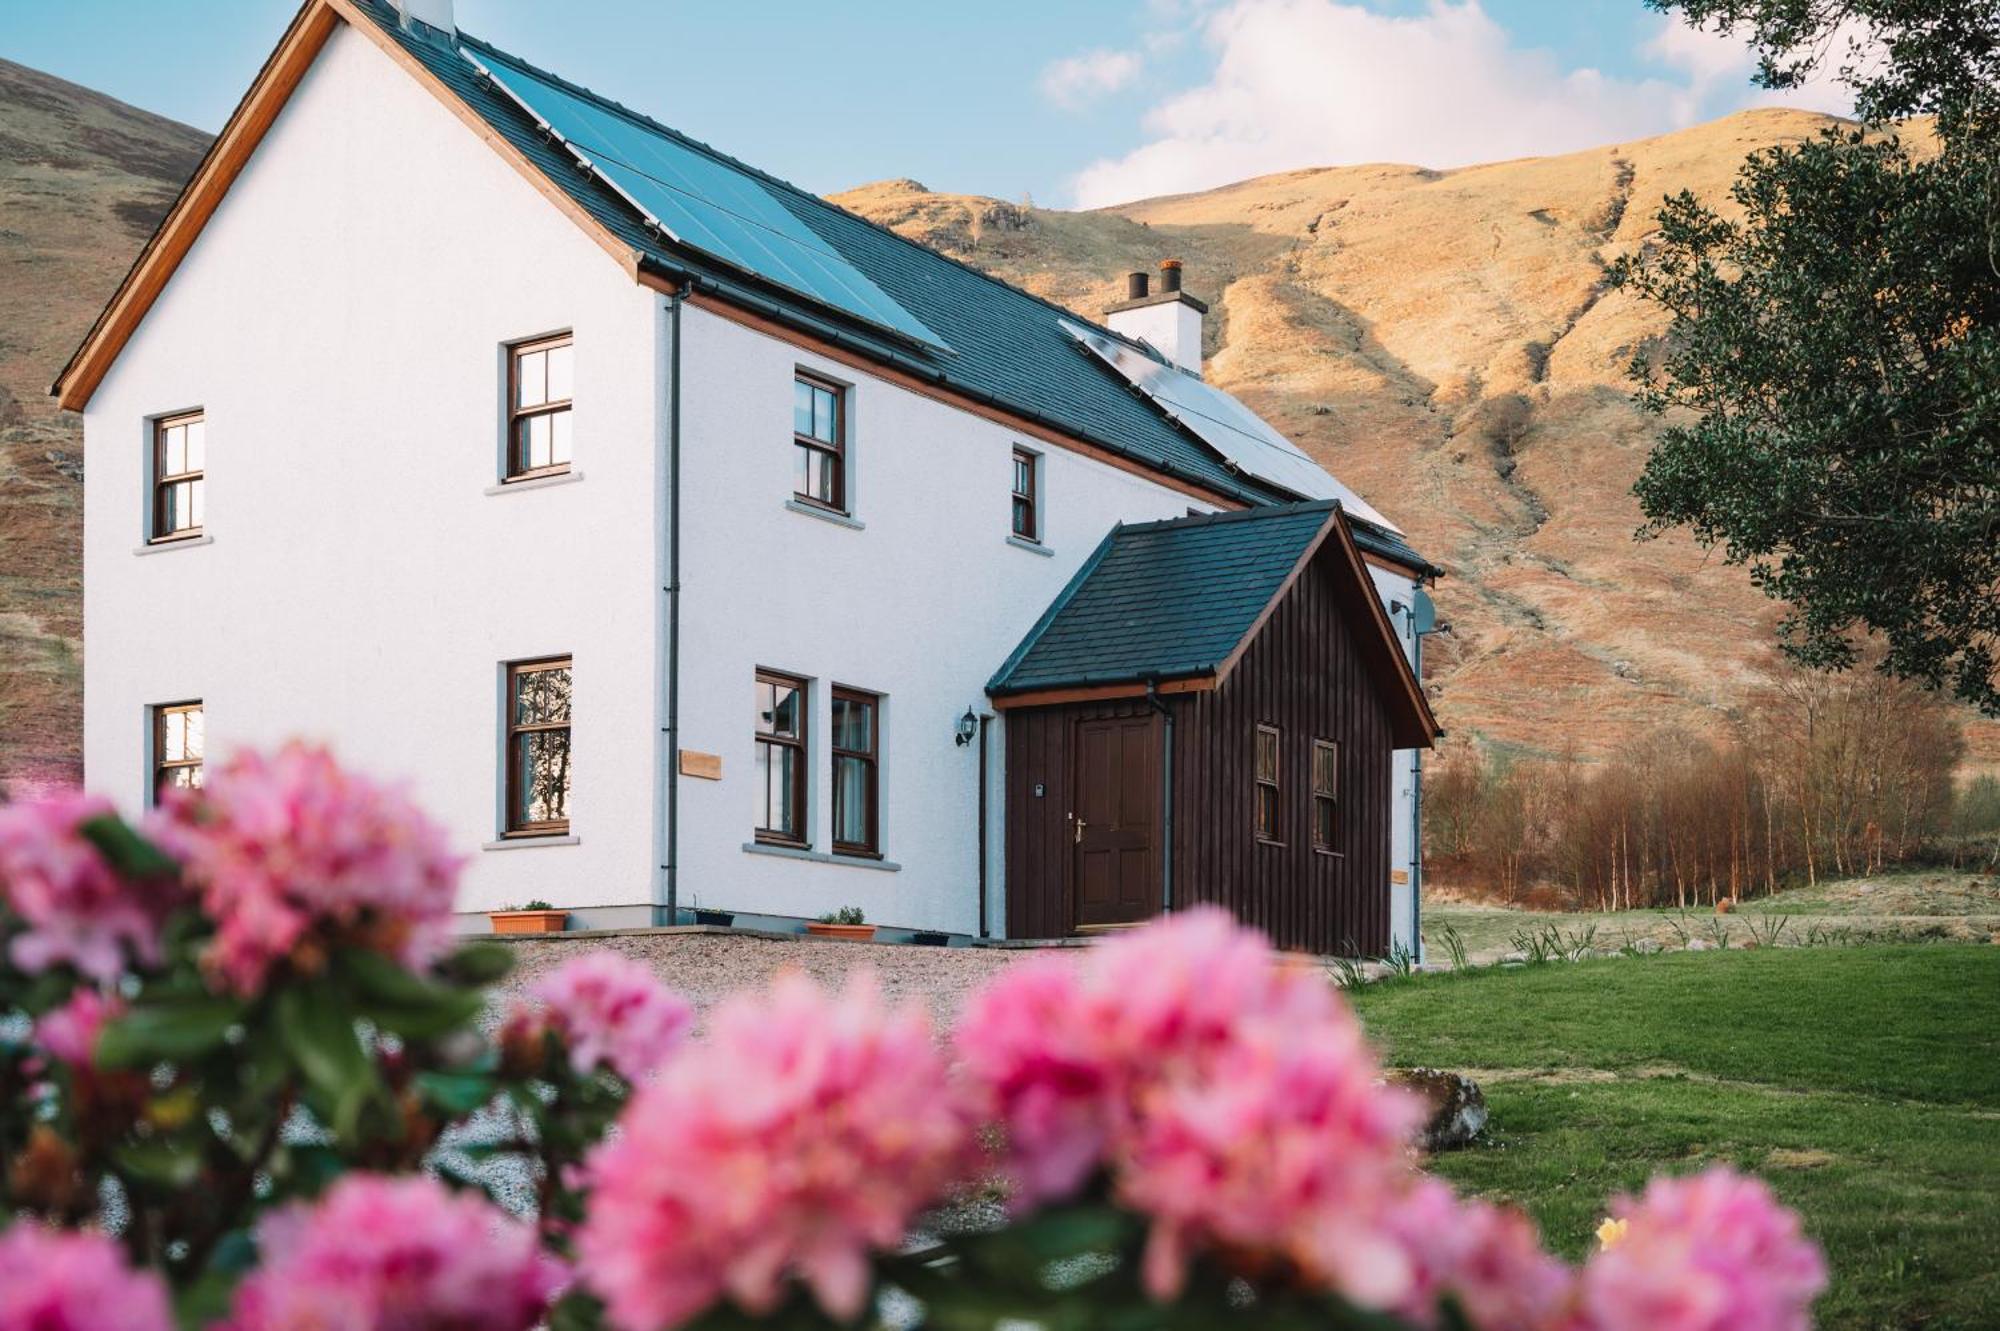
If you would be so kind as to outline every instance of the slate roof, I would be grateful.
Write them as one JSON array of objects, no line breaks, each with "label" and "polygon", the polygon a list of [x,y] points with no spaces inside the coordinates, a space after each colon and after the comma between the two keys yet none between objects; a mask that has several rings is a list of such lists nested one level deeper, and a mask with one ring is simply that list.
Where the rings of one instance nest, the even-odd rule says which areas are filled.
[{"label": "slate roof", "polygon": [[1338,501],[1325,500],[1115,527],[990,681],[987,690],[995,696],[1050,689],[1199,677],[1214,673],[1236,651],[1303,558],[1316,548]]},{"label": "slate roof", "polygon": [[[646,227],[632,206],[541,135],[533,120],[441,39],[402,28],[386,0],[357,0],[358,7],[610,233],[629,246],[653,271],[694,284],[915,375],[1043,423],[1174,476],[1249,504],[1285,503],[1294,496],[1235,470],[1081,349],[1057,324],[1075,313],[918,244],[460,31],[457,42],[484,63],[512,64],[561,85],[647,130],[692,148],[762,184],[788,211],[944,340],[952,350],[942,354],[898,341],[873,327],[671,241]],[[1351,525],[1363,547],[1423,569],[1430,566],[1399,537],[1355,520]]]}]

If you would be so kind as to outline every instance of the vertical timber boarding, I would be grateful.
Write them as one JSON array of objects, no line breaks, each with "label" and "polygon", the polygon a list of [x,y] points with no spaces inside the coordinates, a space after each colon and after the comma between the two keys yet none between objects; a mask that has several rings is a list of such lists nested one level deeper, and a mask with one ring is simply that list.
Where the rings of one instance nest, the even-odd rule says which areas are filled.
[{"label": "vertical timber boarding", "polygon": [[[1330,954],[1382,955],[1388,949],[1392,741],[1382,682],[1370,674],[1350,626],[1367,608],[1332,567],[1339,551],[1329,542],[1273,612],[1218,691],[1163,696],[1176,713],[1174,888],[1177,906],[1213,901],[1269,934],[1280,947]],[[1145,716],[1150,709],[1144,698],[1013,710],[1006,722],[1006,932],[1010,938],[1059,938],[1073,933],[1076,919],[1071,869],[1072,739],[1080,719]],[[1259,843],[1254,833],[1252,764],[1255,728],[1260,722],[1281,728],[1281,845]],[[1316,852],[1311,835],[1311,743],[1316,737],[1339,741],[1339,855]]]}]

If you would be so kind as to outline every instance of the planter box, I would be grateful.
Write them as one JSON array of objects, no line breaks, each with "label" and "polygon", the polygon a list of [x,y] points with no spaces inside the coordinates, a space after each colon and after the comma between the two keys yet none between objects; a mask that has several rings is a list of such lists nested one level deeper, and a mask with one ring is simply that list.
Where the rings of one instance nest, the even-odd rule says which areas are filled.
[{"label": "planter box", "polygon": [[568,914],[566,910],[489,911],[489,918],[494,934],[531,934],[559,932],[565,930]]},{"label": "planter box", "polygon": [[851,925],[813,921],[806,924],[808,934],[820,937],[843,939],[853,941],[868,941],[874,938],[877,926],[870,924]]}]

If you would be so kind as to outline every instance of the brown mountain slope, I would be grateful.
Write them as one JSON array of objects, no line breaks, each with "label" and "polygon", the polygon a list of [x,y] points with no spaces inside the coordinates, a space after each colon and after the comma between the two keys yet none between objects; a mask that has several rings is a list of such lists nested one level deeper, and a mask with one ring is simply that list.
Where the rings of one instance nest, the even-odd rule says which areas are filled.
[{"label": "brown mountain slope", "polygon": [[80,542],[82,453],[78,417],[55,411],[45,391],[204,151],[207,135],[41,73],[0,59],[0,780],[73,781],[80,776],[81,698]]},{"label": "brown mountain slope", "polygon": [[[1684,188],[1720,201],[1747,151],[1816,134],[1828,117],[1768,109],[1659,137],[1560,157],[1507,162],[1443,172],[1387,164],[1300,171],[1080,215],[926,191],[912,181],[888,181],[835,196],[840,204],[1081,311],[1097,312],[1120,296],[1123,273],[1172,255],[1186,260],[1189,288],[1210,301],[1208,376],[1244,398],[1406,529],[1418,548],[1450,571],[1435,593],[1453,633],[1433,640],[1427,665],[1446,727],[1519,750],[1601,757],[1664,725],[1711,731],[1763,675],[1777,612],[1741,574],[1679,535],[1643,544],[1632,539],[1641,518],[1630,492],[1655,430],[1632,406],[1624,370],[1634,350],[1664,326],[1658,313],[1604,287],[1605,263],[1645,242],[1661,197]],[[2000,726],[1973,725],[1973,761],[2000,763]]]}]

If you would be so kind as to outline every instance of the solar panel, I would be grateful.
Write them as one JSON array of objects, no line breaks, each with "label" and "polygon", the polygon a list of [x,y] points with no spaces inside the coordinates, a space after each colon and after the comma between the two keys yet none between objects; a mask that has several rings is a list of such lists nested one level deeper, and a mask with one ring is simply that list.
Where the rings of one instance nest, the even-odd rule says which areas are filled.
[{"label": "solar panel", "polygon": [[671,239],[749,273],[927,346],[949,352],[943,340],[812,231],[758,180],[673,137],[639,123],[496,56],[488,64],[460,50],[477,70],[566,146],[573,155]]},{"label": "solar panel", "polygon": [[1401,535],[1401,530],[1235,398],[1178,367],[1157,361],[1123,342],[1067,320],[1057,320],[1066,333],[1157,404],[1161,410],[1202,439],[1236,469],[1306,499],[1339,499],[1346,511],[1386,531]]}]

